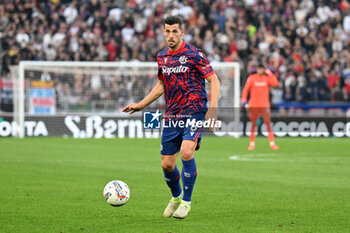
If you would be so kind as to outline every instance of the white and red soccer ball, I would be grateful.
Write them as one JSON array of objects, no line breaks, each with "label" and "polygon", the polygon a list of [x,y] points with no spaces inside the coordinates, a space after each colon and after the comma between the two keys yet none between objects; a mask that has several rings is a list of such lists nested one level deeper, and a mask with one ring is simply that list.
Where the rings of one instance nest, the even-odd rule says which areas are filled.
[{"label": "white and red soccer ball", "polygon": [[128,186],[125,182],[118,180],[114,180],[107,183],[107,184],[104,189],[103,194],[106,201],[106,202],[112,206],[117,207],[121,206],[127,203],[130,197],[130,190]]}]

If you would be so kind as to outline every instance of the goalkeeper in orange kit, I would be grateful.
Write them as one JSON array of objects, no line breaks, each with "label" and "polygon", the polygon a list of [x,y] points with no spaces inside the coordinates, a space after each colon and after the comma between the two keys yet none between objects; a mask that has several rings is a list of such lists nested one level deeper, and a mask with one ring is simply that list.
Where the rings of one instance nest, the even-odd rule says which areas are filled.
[{"label": "goalkeeper in orange kit", "polygon": [[[259,63],[257,70],[257,73],[251,74],[248,78],[243,90],[241,100],[242,106],[249,110],[249,118],[252,123],[250,139],[250,144],[248,150],[255,150],[255,134],[256,122],[260,115],[267,127],[269,140],[271,149],[275,150],[279,149],[278,148],[274,141],[274,135],[271,128],[270,123],[271,114],[270,110],[269,91],[269,86],[278,86],[278,81],[274,75],[270,70],[266,69],[262,63]],[[250,91],[250,96],[249,105],[247,102],[247,96]]]}]

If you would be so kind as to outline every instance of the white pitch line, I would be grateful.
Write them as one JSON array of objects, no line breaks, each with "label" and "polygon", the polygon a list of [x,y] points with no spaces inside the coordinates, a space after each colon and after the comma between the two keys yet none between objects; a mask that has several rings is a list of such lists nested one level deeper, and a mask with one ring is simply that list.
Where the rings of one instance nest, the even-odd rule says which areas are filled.
[{"label": "white pitch line", "polygon": [[[287,154],[277,153],[267,153],[265,154],[262,153],[258,154],[254,154],[238,155],[234,155],[229,157],[230,160],[240,161],[253,162],[284,162],[295,163],[300,162],[302,163],[307,162],[322,163],[326,163],[343,161],[344,158],[339,160],[333,160],[336,158],[329,160],[322,160],[316,161],[313,159],[306,158],[304,157],[300,157],[296,159],[290,159],[284,158],[286,157],[285,155]],[[288,156],[306,156],[312,154],[321,154],[318,152],[311,152],[305,153],[307,152],[303,152],[299,153],[288,153]],[[265,158],[268,156],[278,156],[280,155],[284,156],[283,157],[278,159],[274,158]]]},{"label": "white pitch line", "polygon": [[281,153],[259,153],[257,154],[251,154],[239,155],[235,155],[233,156],[238,156],[242,157],[240,156],[247,157],[257,157],[270,156],[274,156],[285,155]]},{"label": "white pitch line", "polygon": [[247,161],[263,161],[272,160],[270,159],[254,159],[254,157],[258,157],[275,156],[281,155],[283,154],[272,153],[266,154],[262,154],[263,153],[259,154],[255,154],[239,155],[234,155],[229,157],[230,160],[234,160]]},{"label": "white pitch line", "polygon": [[246,157],[234,156],[230,156],[229,158],[230,160],[241,161],[249,161],[247,162],[251,161],[254,162],[252,161],[256,162],[255,161],[261,162],[276,161],[280,161],[282,160],[271,159],[261,158],[263,159],[250,158]]},{"label": "white pitch line", "polygon": [[[244,161],[265,162],[276,162],[280,161],[287,162],[297,162],[297,160],[292,160],[265,158],[260,158],[258,157],[277,156],[284,155],[286,154],[278,153],[259,153],[257,154],[238,155],[236,155],[230,156],[229,159],[232,160],[240,161]],[[292,155],[300,156],[304,155],[308,155],[311,153],[307,153],[303,152],[305,153],[289,153],[288,156]]]}]

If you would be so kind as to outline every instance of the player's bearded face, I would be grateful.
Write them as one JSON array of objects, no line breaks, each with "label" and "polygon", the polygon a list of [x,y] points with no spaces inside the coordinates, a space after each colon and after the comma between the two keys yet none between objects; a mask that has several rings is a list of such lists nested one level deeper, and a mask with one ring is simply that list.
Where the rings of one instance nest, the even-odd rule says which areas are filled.
[{"label": "player's bearded face", "polygon": [[165,24],[163,31],[163,34],[165,38],[167,44],[169,48],[173,49],[177,49],[181,45],[182,41],[182,38],[184,31],[183,29],[180,29],[179,24],[175,24],[171,25]]}]

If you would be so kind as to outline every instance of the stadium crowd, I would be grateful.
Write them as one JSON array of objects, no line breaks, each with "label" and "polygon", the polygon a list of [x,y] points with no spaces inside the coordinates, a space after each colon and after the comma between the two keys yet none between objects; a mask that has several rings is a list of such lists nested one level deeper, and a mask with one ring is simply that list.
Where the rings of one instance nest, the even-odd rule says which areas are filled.
[{"label": "stadium crowd", "polygon": [[166,47],[161,30],[162,20],[169,15],[181,14],[186,22],[184,40],[202,49],[210,61],[240,62],[243,82],[248,74],[255,71],[258,61],[263,61],[267,67],[275,73],[279,80],[280,86],[272,91],[272,102],[277,103],[285,101],[350,101],[350,5],[348,0],[243,0],[239,1],[227,0],[182,0],[177,1],[169,0],[82,0],[78,1],[64,0],[3,0],[0,4],[0,42],[1,77],[9,77],[9,66],[17,64],[21,60],[93,61],[155,61],[157,52]]}]

